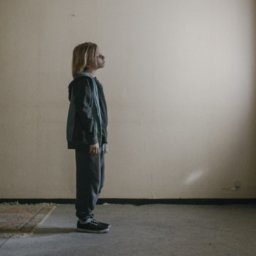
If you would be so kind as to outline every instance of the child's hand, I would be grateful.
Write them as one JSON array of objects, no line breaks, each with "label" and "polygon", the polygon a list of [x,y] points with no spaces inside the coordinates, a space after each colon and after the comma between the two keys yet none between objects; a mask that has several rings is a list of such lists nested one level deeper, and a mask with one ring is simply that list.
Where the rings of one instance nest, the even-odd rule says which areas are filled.
[{"label": "child's hand", "polygon": [[97,143],[93,145],[90,145],[89,153],[92,155],[96,155],[99,154],[99,144]]}]

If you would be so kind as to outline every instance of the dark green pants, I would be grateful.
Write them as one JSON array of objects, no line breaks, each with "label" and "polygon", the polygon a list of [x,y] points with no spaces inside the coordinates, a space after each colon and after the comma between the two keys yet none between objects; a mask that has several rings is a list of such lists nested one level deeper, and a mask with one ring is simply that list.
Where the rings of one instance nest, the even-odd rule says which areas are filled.
[{"label": "dark green pants", "polygon": [[100,151],[98,155],[93,156],[88,153],[88,150],[83,150],[77,149],[75,150],[76,162],[76,216],[81,220],[85,220],[91,216],[93,211],[95,207],[104,182],[104,152],[103,147],[100,147]]}]

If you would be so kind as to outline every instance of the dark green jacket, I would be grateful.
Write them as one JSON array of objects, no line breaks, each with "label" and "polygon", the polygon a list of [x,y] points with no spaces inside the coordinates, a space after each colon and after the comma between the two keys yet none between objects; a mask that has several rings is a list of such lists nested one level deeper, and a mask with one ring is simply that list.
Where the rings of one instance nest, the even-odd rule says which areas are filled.
[{"label": "dark green jacket", "polygon": [[[107,125],[108,121],[107,114],[107,107],[103,90],[102,86],[98,80],[90,76],[86,73],[82,73],[75,78],[69,85],[69,100],[70,102],[67,120],[66,132],[66,136],[69,149],[88,149],[90,145],[98,143],[101,145],[107,142]],[[95,93],[95,85],[96,87],[96,93]]]}]

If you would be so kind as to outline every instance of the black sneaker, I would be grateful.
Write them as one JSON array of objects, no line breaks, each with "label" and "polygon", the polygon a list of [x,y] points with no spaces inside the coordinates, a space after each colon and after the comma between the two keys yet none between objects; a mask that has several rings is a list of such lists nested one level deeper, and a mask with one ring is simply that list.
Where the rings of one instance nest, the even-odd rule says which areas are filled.
[{"label": "black sneaker", "polygon": [[97,221],[94,219],[94,215],[92,212],[90,215],[91,220],[98,223],[99,224],[109,228],[112,226],[109,224]]},{"label": "black sneaker", "polygon": [[108,224],[100,223],[96,221],[93,219],[92,219],[85,223],[81,223],[79,220],[77,223],[77,231],[81,232],[96,233],[108,233],[110,228]]}]

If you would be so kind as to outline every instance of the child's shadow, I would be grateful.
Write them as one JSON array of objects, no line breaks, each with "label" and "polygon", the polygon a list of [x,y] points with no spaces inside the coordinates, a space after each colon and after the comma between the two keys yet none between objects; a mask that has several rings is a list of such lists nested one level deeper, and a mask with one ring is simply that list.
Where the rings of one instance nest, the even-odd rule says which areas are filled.
[{"label": "child's shadow", "polygon": [[35,229],[33,233],[36,235],[51,234],[64,234],[77,232],[78,231],[74,228],[69,228],[53,227],[39,227]]}]

